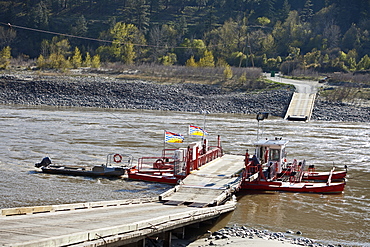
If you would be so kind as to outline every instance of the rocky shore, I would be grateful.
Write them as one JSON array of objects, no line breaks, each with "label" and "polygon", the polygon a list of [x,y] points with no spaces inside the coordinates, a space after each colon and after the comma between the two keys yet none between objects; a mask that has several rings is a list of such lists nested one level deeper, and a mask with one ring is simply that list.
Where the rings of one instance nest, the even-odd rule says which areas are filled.
[{"label": "rocky shore", "polygon": [[[138,80],[122,80],[113,76],[97,75],[58,75],[40,76],[35,73],[13,74],[9,73],[0,75],[0,104],[16,104],[33,106],[40,105],[63,107],[88,107],[109,108],[140,109],[170,111],[197,112],[201,110],[206,110],[212,113],[232,113],[255,114],[261,112],[268,112],[274,116],[283,117],[290,101],[293,91],[288,89],[273,90],[256,93],[231,92],[214,85],[193,84],[187,83],[177,84],[161,83]],[[312,120],[365,122],[370,120],[370,108],[353,106],[340,103],[332,103],[318,100],[313,111]]]},{"label": "rocky shore", "polygon": [[297,246],[324,247],[339,247],[342,245],[328,244],[323,244],[311,239],[302,237],[296,237],[303,233],[299,232],[296,233],[292,232],[283,233],[279,232],[272,232],[265,230],[261,230],[250,228],[243,226],[234,226],[232,227],[226,227],[210,234],[208,237],[197,240],[186,246],[191,247],[221,246],[237,247],[248,246],[262,247],[271,246],[275,247],[280,246],[290,247]]}]

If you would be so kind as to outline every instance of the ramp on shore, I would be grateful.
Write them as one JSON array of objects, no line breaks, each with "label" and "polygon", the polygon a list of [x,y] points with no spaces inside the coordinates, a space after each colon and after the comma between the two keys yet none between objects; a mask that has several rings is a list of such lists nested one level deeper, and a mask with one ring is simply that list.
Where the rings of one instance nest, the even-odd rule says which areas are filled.
[{"label": "ramp on shore", "polygon": [[293,121],[309,121],[311,118],[313,108],[316,96],[316,94],[314,93],[300,93],[294,92],[293,96],[289,105],[289,107],[284,118],[285,119]]}]

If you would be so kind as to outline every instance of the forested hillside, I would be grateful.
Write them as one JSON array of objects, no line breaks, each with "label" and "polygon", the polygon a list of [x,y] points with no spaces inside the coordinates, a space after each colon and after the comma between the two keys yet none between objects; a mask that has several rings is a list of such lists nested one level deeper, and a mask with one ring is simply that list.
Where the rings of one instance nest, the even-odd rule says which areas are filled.
[{"label": "forested hillside", "polygon": [[0,49],[2,62],[11,53],[12,57],[37,59],[37,67],[64,67],[97,66],[101,62],[121,62],[127,64],[157,63],[167,65],[210,66],[261,67],[265,70],[280,70],[288,74],[294,70],[309,70],[324,72],[370,70],[370,0],[364,0],[136,0],[15,0],[0,2]]}]

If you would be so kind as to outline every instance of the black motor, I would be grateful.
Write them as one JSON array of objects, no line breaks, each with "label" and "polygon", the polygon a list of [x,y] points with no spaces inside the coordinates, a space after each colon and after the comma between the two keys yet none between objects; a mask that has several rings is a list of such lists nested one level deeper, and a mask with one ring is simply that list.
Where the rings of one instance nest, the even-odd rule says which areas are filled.
[{"label": "black motor", "polygon": [[36,167],[40,168],[41,167],[46,167],[52,163],[49,157],[45,157],[45,159],[44,157],[40,163],[36,163],[35,166]]}]

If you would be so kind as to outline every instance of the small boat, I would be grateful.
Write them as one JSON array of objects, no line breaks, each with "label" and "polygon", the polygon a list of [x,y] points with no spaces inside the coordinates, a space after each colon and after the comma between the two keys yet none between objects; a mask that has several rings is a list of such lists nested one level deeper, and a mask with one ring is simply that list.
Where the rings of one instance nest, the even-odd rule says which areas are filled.
[{"label": "small boat", "polygon": [[261,181],[247,182],[243,182],[241,189],[259,191],[273,191],[288,192],[311,193],[320,193],[324,194],[328,193],[332,194],[341,193],[343,192],[345,186],[345,182],[324,183],[322,182],[318,183],[310,182],[298,182],[290,183],[292,182],[272,181],[267,181],[259,180]]},{"label": "small boat", "polygon": [[40,163],[35,164],[35,167],[41,168],[42,172],[52,174],[57,174],[78,176],[101,177],[120,177],[125,174],[132,166],[132,157],[128,155],[116,154],[107,154],[107,162],[106,164],[91,166],[73,166],[57,165],[53,165],[49,157],[44,157]]},{"label": "small boat", "polygon": [[245,160],[245,171],[244,178],[241,189],[250,190],[278,191],[293,192],[318,193],[341,193],[344,189],[347,170],[343,171],[335,171],[335,166],[328,172],[316,172],[314,166],[311,164],[305,172],[306,160],[299,162],[295,159],[291,162],[287,161],[285,149],[288,142],[279,137],[271,140],[266,139],[255,142],[255,153],[252,157],[247,152]]}]

